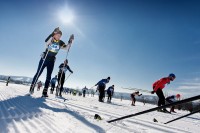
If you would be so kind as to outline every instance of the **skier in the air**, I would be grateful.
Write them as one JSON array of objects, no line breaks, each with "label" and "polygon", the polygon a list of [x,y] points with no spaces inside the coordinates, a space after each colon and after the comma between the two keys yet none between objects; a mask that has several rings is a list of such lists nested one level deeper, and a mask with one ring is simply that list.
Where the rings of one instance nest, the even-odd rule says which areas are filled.
[{"label": "skier in the air", "polygon": [[50,93],[53,94],[56,83],[58,79],[57,80],[57,75],[55,75],[55,77],[51,79],[51,86]]},{"label": "skier in the air", "polygon": [[[165,77],[153,83],[153,91],[151,92],[152,94],[156,93],[159,99],[158,102],[158,106],[166,105],[165,104],[165,97],[163,93],[162,88],[163,90],[166,84],[170,84],[170,81],[174,81],[175,77],[176,78],[175,74],[171,73],[168,77]],[[165,108],[162,110],[157,110],[161,112],[171,113]]]},{"label": "skier in the air", "polygon": [[[176,94],[178,95],[172,95],[167,97],[166,100],[168,103],[172,103],[180,100],[180,94]],[[175,107],[175,106],[172,106],[170,110],[170,112],[177,113],[174,111]]]},{"label": "skier in the air", "polygon": [[95,86],[99,86],[97,88],[99,92],[99,102],[103,102],[103,97],[105,96],[105,92],[106,84],[109,83],[110,79],[110,77],[106,78],[108,79],[103,79],[98,82]]},{"label": "skier in the air", "polygon": [[135,102],[136,102],[135,96],[141,96],[143,94],[139,94],[139,91],[135,91],[137,92],[133,92],[130,96],[131,96],[132,104],[130,105],[135,106]]},{"label": "skier in the air", "polygon": [[[41,56],[41,59],[40,59],[37,71],[33,79],[32,83],[30,87],[30,94],[33,94],[34,92],[34,88],[36,83],[38,79],[42,73],[45,67],[46,69],[47,67],[47,74],[44,88],[42,94],[43,97],[48,97],[47,93],[49,85],[51,79],[51,75],[54,67],[55,59],[56,61],[56,56],[60,49],[64,49],[68,50],[69,49],[68,45],[67,45],[61,40],[60,39],[62,35],[62,32],[58,29],[60,28],[56,28],[53,32],[53,33],[50,34],[45,41],[46,43],[46,49]],[[68,44],[71,44],[73,39],[74,38],[70,38],[70,41],[69,39]]]},{"label": "skier in the air", "polygon": [[110,86],[107,90],[108,99],[107,100],[108,103],[111,103],[111,100],[114,93],[114,85]]},{"label": "skier in the air", "polygon": [[56,91],[56,96],[58,96],[58,90],[59,92],[59,96],[62,97],[63,86],[65,81],[65,74],[68,69],[72,74],[73,72],[68,65],[68,60],[66,59],[63,64],[62,62],[59,67],[58,78],[58,84],[56,89],[57,93]]}]

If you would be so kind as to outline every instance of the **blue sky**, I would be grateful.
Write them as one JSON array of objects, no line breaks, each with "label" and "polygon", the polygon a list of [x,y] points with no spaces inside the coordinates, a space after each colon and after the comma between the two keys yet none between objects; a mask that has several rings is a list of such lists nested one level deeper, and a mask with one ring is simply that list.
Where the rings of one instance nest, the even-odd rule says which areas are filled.
[{"label": "blue sky", "polygon": [[[9,75],[16,75],[32,77],[35,74],[40,57],[40,55],[44,50],[44,41],[54,28],[59,26],[63,33],[62,40],[67,42],[69,35],[75,33],[75,40],[68,57],[70,66],[74,73],[65,84],[65,86],[74,87],[92,86],[101,79],[111,76],[111,81],[107,86],[115,84],[117,91],[127,91],[120,88],[122,87],[133,87],[151,90],[153,82],[172,73],[177,74],[177,79],[164,89],[170,94],[177,93],[183,94],[185,97],[195,95],[200,93],[200,22],[200,2],[189,0],[150,0],[89,0],[34,0],[30,1],[22,0],[0,0],[0,12],[1,18],[0,23],[1,57],[0,74]],[[67,13],[72,11],[74,18],[72,23],[64,24],[58,16],[61,11]],[[58,66],[65,58],[67,52],[59,51],[52,76],[58,72]],[[46,74],[46,69],[40,79],[44,81]]]}]

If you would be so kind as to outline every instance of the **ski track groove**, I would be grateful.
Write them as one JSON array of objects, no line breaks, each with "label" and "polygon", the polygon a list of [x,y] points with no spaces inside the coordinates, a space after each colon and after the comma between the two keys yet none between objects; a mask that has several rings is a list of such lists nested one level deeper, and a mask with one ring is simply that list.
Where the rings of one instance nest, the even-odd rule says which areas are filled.
[{"label": "ski track groove", "polygon": [[[103,110],[98,110],[100,109],[96,110],[88,109],[89,108],[81,105],[76,104],[75,106],[73,103],[67,102],[67,104],[63,103],[65,102],[55,100],[55,102],[60,102],[66,105],[73,106],[72,109],[73,107],[78,108],[80,108],[82,110],[86,110],[91,113],[92,110],[93,112],[105,115],[109,117],[113,117],[113,114],[115,115],[114,117],[118,117],[122,116],[122,115],[111,112],[110,112]],[[138,124],[137,125],[143,124],[144,128],[145,127],[148,127],[154,130],[155,130],[155,125],[157,126],[157,130],[160,131],[164,130],[161,128],[162,129],[158,129],[160,125],[161,124],[154,123],[150,123],[152,122],[142,120],[137,118],[128,118],[131,120],[126,120],[126,122]],[[182,132],[186,132],[188,133],[188,131],[184,131],[180,129],[171,127],[170,132],[175,132],[171,130],[173,129],[178,130]],[[164,126],[166,130],[165,132],[169,132],[169,126],[161,125]],[[144,123],[139,122],[141,121],[144,122]],[[112,114],[112,116],[110,115],[108,114]],[[146,125],[144,125],[145,122]],[[116,122],[119,123],[121,122]],[[122,121],[121,123],[123,123]]]},{"label": "ski track groove", "polygon": [[[114,125],[112,124],[112,127],[111,128],[109,128],[109,130],[114,127],[117,127],[118,128],[118,127],[122,127],[123,130],[126,129],[128,132],[133,132],[134,131],[134,133],[137,133],[138,131],[131,128],[125,127],[120,125]],[[97,113],[97,112],[100,113],[100,111],[89,110],[89,109],[86,109],[83,111],[88,110],[89,114],[91,114],[91,112],[90,111],[96,112]],[[70,105],[71,106],[71,109],[69,108],[71,111],[78,112],[76,110],[72,109],[73,107],[72,106],[74,106],[74,105]],[[54,102],[59,102],[60,103],[60,101],[58,101],[55,99],[55,101],[53,100]],[[81,107],[75,107],[75,108],[81,108]],[[67,107],[68,104],[66,105],[66,104],[64,104]],[[82,111],[81,113],[83,113]],[[108,131],[107,129],[106,131]],[[106,115],[108,115],[106,114]],[[49,100],[49,99],[48,99]],[[51,100],[52,100],[52,99]],[[52,102],[52,101],[51,101]]]},{"label": "ski track groove", "polygon": [[[30,124],[33,126],[34,125],[35,128],[38,129],[38,126],[36,125],[43,125],[40,127],[44,127],[46,128],[42,128],[44,129],[39,132],[44,132],[46,129],[46,133],[47,131],[48,133],[53,131],[53,133],[55,132],[59,133],[61,131],[58,131],[54,125],[56,124],[51,121],[53,123],[49,123],[46,119],[43,119],[43,117],[40,117],[39,121],[37,117],[36,117],[38,114],[34,112],[30,113],[29,112],[25,110],[25,107],[23,104],[20,104],[17,102],[12,103],[7,101],[9,100],[5,99],[5,95],[1,94],[1,97],[4,99],[1,101],[6,101],[4,107],[4,111],[6,107],[7,108],[14,106],[12,105],[15,105],[17,110],[16,112],[12,111],[13,115],[14,114],[18,114],[18,117],[17,118],[21,120],[18,121],[23,121],[20,119],[23,119],[19,117],[21,116],[22,117],[28,117],[28,120],[31,121],[32,121],[33,117],[37,122],[37,124],[33,124],[34,123]],[[17,128],[16,123],[15,121],[12,121],[15,131],[19,132]],[[16,116],[14,115],[15,116],[8,114],[8,118],[16,118]],[[24,127],[24,128],[29,131],[31,130],[27,128],[25,124]],[[15,97],[11,97],[10,100],[13,102],[13,98]],[[42,122],[41,124],[40,119],[42,119],[45,123]],[[18,101],[21,103],[25,102],[23,101]],[[49,125],[51,125],[51,128],[49,128]],[[31,120],[29,119],[30,117],[31,119]],[[34,104],[36,103],[31,103]],[[24,108],[22,108],[23,106]],[[20,107],[20,111],[19,109]],[[53,124],[53,128],[52,126]],[[36,114],[33,114],[34,113]]]},{"label": "ski track groove", "polygon": [[[21,117],[17,117],[24,128],[27,132],[31,132],[31,128],[33,127],[38,130],[37,132],[59,132],[65,132],[60,130],[58,131],[57,128],[62,130],[59,123],[54,123],[53,117],[49,117],[49,114],[44,112],[43,113],[39,113],[33,112],[30,110],[26,111],[27,107],[26,106],[28,102],[32,102],[31,100],[27,101],[25,105],[23,103],[22,99],[21,99],[14,101],[13,96],[22,96],[14,94],[17,92],[18,92],[23,95],[27,94],[27,90],[23,88],[19,88],[15,89],[17,87],[12,87],[12,90],[11,89],[9,90],[7,89],[0,93],[0,101],[7,101],[5,102],[0,102],[0,106],[2,106],[4,110],[0,110],[0,118],[4,117],[2,116],[7,116],[8,119],[1,119],[1,123],[2,122],[6,125],[5,121],[9,119],[14,118],[12,121],[13,126],[16,132],[19,132],[17,125],[16,118],[16,114],[20,116],[21,114]],[[189,132],[178,128],[174,128],[170,126],[162,125],[162,128],[160,128],[161,124],[157,123],[154,123],[137,118],[129,118],[128,120],[111,123],[112,126],[107,129],[105,129],[106,132],[110,130],[114,127],[122,127],[120,128],[125,129],[129,132],[148,132],[149,128],[158,131],[163,131],[163,126],[164,126],[165,132]],[[75,103],[67,101],[67,104],[60,99],[56,98],[47,98],[49,101],[54,102],[52,101],[57,102],[63,104],[68,109],[77,113],[77,108],[79,113],[79,114],[83,114],[87,112],[89,114],[94,113],[98,113],[107,116],[109,119],[118,117],[123,116],[123,115],[111,112],[108,111],[103,108],[99,109],[88,107],[88,105],[83,106],[83,105],[78,104],[74,105]],[[132,129],[131,124],[131,123],[135,123],[139,129],[137,130]],[[15,107],[16,105],[16,110],[14,111],[12,110],[7,112],[5,109],[11,107]],[[35,102],[30,104],[33,104],[40,105],[37,100],[33,100]],[[192,120],[188,118],[186,119],[189,119],[185,122],[191,122]],[[11,94],[5,95],[8,90]],[[24,120],[28,121],[28,124],[23,122],[25,121]],[[164,117],[160,113],[159,117]],[[126,128],[126,123],[130,123]],[[147,116],[150,115],[155,115],[153,114],[146,114]],[[51,124],[51,128],[47,127]],[[108,105],[113,107],[113,105],[112,104]],[[124,106],[119,104],[119,106]],[[39,127],[37,126],[41,127],[43,128],[37,128]],[[155,125],[156,127],[158,129],[155,129]],[[37,99],[36,97],[32,97],[32,98],[36,98]],[[8,129],[4,129],[6,130],[5,133]],[[15,93],[13,91],[14,89]],[[70,108],[67,107],[70,106]],[[5,97],[8,96],[7,98]],[[75,101],[77,100],[72,100]],[[108,114],[113,114],[111,115]],[[39,118],[37,117],[40,116]],[[2,126],[1,124],[0,127]]]}]

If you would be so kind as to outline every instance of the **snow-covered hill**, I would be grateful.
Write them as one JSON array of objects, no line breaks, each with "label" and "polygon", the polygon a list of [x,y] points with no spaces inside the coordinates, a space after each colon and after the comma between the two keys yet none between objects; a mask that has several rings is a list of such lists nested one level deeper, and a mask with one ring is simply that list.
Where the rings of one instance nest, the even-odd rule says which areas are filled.
[{"label": "snow-covered hill", "polygon": [[[162,132],[169,133],[186,133],[190,132],[194,133],[198,133],[200,129],[200,114],[195,114],[191,116],[166,125],[162,123],[188,113],[184,111],[180,111],[176,114],[168,114],[157,112],[153,112],[112,123],[108,123],[105,121],[115,118],[134,113],[154,107],[154,105],[139,103],[138,101],[135,106],[130,106],[130,100],[125,100],[113,99],[111,104],[98,102],[98,96],[92,97],[91,96],[84,98],[79,96],[65,95],[63,96],[68,99],[64,102],[64,100],[59,98],[55,98],[55,94],[49,94],[49,98],[45,99],[41,97],[42,90],[38,91],[35,90],[34,96],[26,96],[29,88],[28,86],[12,84],[9,84],[9,86],[4,86],[6,85],[0,82],[0,132],[3,133],[60,133],[120,133],[162,133]],[[94,117],[95,114],[99,114],[103,120],[95,120]],[[160,123],[154,123],[152,118],[156,118]]]},{"label": "snow-covered hill", "polygon": [[[31,83],[32,82],[32,78],[23,76],[10,76],[12,82],[13,81],[20,81],[24,83]],[[7,80],[9,76],[4,75],[0,75],[0,80]]]}]

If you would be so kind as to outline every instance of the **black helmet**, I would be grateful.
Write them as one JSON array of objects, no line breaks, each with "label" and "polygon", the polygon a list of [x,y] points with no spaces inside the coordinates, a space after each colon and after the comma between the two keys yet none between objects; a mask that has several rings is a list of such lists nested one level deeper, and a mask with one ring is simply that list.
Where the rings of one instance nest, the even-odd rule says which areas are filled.
[{"label": "black helmet", "polygon": [[171,77],[176,78],[175,74],[171,73],[170,75],[169,73],[169,77]]},{"label": "black helmet", "polygon": [[106,78],[110,80],[110,77]]}]

